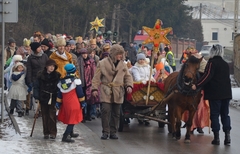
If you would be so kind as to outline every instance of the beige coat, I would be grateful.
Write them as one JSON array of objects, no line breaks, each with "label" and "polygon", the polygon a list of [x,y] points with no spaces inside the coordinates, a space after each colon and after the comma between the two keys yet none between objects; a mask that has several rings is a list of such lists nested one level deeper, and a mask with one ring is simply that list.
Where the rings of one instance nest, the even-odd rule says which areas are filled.
[{"label": "beige coat", "polygon": [[120,61],[116,68],[114,65],[111,58],[109,57],[99,61],[96,71],[92,80],[92,91],[98,91],[98,87],[100,91],[100,102],[111,103],[113,103],[122,104],[124,100],[125,88],[129,87],[133,87],[133,80],[131,74],[130,74],[126,65],[124,61]]}]

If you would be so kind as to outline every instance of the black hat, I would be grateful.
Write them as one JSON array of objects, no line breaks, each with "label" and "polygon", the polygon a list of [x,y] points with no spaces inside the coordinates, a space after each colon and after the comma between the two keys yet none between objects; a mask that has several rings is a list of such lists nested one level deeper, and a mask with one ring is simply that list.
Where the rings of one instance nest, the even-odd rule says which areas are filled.
[{"label": "black hat", "polygon": [[12,38],[9,38],[8,43],[8,44],[15,43],[17,42]]},{"label": "black hat", "polygon": [[49,40],[45,38],[41,43],[41,45],[45,45],[50,48],[51,48],[51,46]]},{"label": "black hat", "polygon": [[35,52],[37,48],[38,48],[42,45],[41,44],[37,42],[33,42],[30,44],[31,50]]},{"label": "black hat", "polygon": [[169,50],[168,46],[167,48],[166,46],[164,49],[165,52],[168,52]]},{"label": "black hat", "polygon": [[55,66],[55,71],[57,69],[57,65],[55,61],[51,59],[48,59],[46,62],[45,66],[48,67],[46,66],[51,66],[51,65]]}]

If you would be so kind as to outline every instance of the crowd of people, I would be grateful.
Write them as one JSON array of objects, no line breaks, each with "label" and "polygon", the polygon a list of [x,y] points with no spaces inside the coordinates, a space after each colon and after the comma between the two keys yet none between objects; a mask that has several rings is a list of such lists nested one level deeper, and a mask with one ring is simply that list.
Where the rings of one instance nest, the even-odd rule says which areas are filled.
[{"label": "crowd of people", "polygon": [[[74,125],[80,122],[85,122],[94,120],[101,111],[102,127],[102,134],[101,139],[118,139],[117,132],[121,105],[126,92],[131,94],[134,82],[138,82],[146,84],[148,81],[155,82],[164,82],[164,79],[171,73],[176,70],[176,62],[171,47],[167,45],[157,53],[152,52],[147,46],[140,45],[138,46],[133,41],[129,44],[122,42],[116,43],[98,36],[94,38],[83,37],[79,36],[75,38],[60,34],[54,35],[35,32],[30,39],[24,38],[22,45],[16,47],[16,41],[11,37],[8,41],[8,45],[5,49],[4,53],[5,75],[5,90],[9,89],[8,96],[11,100],[10,109],[10,113],[14,114],[15,107],[19,117],[29,115],[29,111],[36,104],[31,102],[36,102],[40,104],[41,110],[36,114],[42,115],[44,139],[55,139],[57,132],[57,119],[67,125],[66,131],[63,134],[62,142],[74,142],[73,137],[78,137],[78,134],[73,132]],[[218,127],[216,119],[216,115],[220,113],[215,110],[220,106],[218,101],[213,101],[209,95],[205,93],[204,98],[209,99],[210,109],[214,108],[215,114],[211,113],[211,120],[214,120],[211,127]],[[182,62],[186,61],[188,57],[192,55],[201,58],[194,48],[187,48],[187,56],[183,56]],[[199,70],[203,77],[207,77],[205,66],[207,65],[209,71],[213,71],[204,59]],[[229,119],[226,119],[224,130],[229,138],[226,139],[225,144],[230,143],[230,128]],[[206,81],[202,77],[196,86],[203,86]],[[195,125],[200,133],[204,133],[200,129],[208,125]],[[218,144],[219,140],[216,136],[212,144]],[[153,73],[150,73],[151,69],[150,63],[153,59]],[[213,128],[214,136],[219,130],[219,128]],[[225,114],[228,117],[228,110],[224,110]],[[213,102],[219,106],[212,106]],[[197,119],[198,123],[202,119]],[[57,109],[59,112],[57,116]]]}]

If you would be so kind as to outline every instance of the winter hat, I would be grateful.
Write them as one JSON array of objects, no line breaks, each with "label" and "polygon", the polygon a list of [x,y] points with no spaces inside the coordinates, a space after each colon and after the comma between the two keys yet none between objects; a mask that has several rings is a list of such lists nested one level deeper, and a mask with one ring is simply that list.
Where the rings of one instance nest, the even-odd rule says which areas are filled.
[{"label": "winter hat", "polygon": [[103,52],[102,54],[102,58],[107,57],[109,56],[109,52]]},{"label": "winter hat", "polygon": [[8,44],[15,43],[17,42],[12,38],[9,38],[8,43]]},{"label": "winter hat", "polygon": [[77,72],[76,71],[76,68],[73,64],[69,63],[65,65],[64,68],[68,74],[73,73]]},{"label": "winter hat", "polygon": [[23,60],[21,55],[14,55],[12,59],[13,62],[20,61],[22,61]]},{"label": "winter hat", "polygon": [[123,59],[122,57],[123,61],[125,58],[125,52],[122,46],[121,46],[117,44],[113,45],[110,49],[109,57],[110,57],[114,63],[117,62],[117,58],[116,60],[115,56],[120,54],[123,55]]},{"label": "winter hat", "polygon": [[163,63],[161,62],[157,64],[156,63],[155,67],[157,71],[162,70],[164,67]]},{"label": "winter hat", "polygon": [[23,66],[25,65],[21,62],[17,62],[14,67],[15,69],[19,66],[25,67]]},{"label": "winter hat", "polygon": [[41,45],[44,45],[50,48],[51,46],[48,39],[45,38],[41,43]]},{"label": "winter hat", "polygon": [[80,50],[80,54],[87,54],[88,52],[86,48],[81,48]]},{"label": "winter hat", "polygon": [[137,61],[143,59],[145,60],[146,58],[145,54],[139,53],[141,54],[137,54]]},{"label": "winter hat", "polygon": [[37,42],[33,42],[30,44],[31,50],[35,52],[37,49],[38,48],[42,45],[41,44]]},{"label": "winter hat", "polygon": [[62,46],[66,46],[66,40],[63,38],[61,37],[57,39],[56,45],[57,47]]},{"label": "winter hat", "polygon": [[57,69],[57,65],[55,61],[51,59],[48,59],[46,62],[45,66],[48,67],[46,66],[51,66],[51,65],[55,66],[55,71]]},{"label": "winter hat", "polygon": [[210,58],[214,57],[215,56],[219,56],[223,57],[224,53],[224,50],[222,46],[218,44],[214,44],[216,45],[213,45],[210,51]]},{"label": "winter hat", "polygon": [[168,52],[169,50],[168,46],[167,48],[166,46],[164,49],[165,52]]},{"label": "winter hat", "polygon": [[77,43],[73,40],[71,40],[67,43],[69,43],[69,45],[75,45]]}]

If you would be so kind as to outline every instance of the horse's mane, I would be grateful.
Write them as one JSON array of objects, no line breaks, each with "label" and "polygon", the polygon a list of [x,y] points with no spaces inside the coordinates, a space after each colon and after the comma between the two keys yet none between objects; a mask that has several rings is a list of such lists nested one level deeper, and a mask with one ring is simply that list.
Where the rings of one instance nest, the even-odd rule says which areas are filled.
[{"label": "horse's mane", "polygon": [[199,63],[199,59],[194,56],[190,56],[186,62],[187,63],[188,62],[194,64],[195,64]]}]

